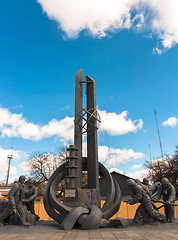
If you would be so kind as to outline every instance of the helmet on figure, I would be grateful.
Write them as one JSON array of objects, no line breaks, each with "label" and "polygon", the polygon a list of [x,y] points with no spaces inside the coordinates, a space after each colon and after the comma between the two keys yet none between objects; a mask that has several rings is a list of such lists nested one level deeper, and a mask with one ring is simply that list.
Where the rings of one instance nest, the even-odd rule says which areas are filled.
[{"label": "helmet on figure", "polygon": [[19,178],[19,182],[22,184],[24,184],[26,177],[23,175],[22,174]]},{"label": "helmet on figure", "polygon": [[149,181],[148,178],[143,178],[143,184],[145,185],[149,185]]},{"label": "helmet on figure", "polygon": [[135,182],[139,184],[141,183],[140,179],[135,179]]},{"label": "helmet on figure", "polygon": [[131,187],[136,185],[136,182],[132,179],[128,179],[126,182],[127,185]]},{"label": "helmet on figure", "polygon": [[28,187],[28,188],[32,188],[34,185],[34,180],[33,179],[29,179],[27,183]]},{"label": "helmet on figure", "polygon": [[163,188],[164,189],[165,189],[169,188],[170,184],[169,180],[166,178],[162,178],[161,183],[161,184]]}]

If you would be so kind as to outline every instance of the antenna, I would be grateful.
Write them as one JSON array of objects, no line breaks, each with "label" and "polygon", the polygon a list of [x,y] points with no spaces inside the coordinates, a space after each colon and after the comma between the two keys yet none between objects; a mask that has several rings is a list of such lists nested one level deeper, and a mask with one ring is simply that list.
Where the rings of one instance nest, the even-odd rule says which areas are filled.
[{"label": "antenna", "polygon": [[11,154],[7,156],[8,160],[8,166],[7,175],[6,182],[6,186],[8,186],[9,177],[10,169],[11,160],[13,159],[13,155],[14,143],[14,135],[13,133],[12,141]]},{"label": "antenna", "polygon": [[151,147],[149,143],[149,148],[150,158],[150,162],[152,160],[151,151]]},{"label": "antenna", "polygon": [[156,112],[156,110],[154,110],[155,119],[156,123],[157,129],[159,140],[160,148],[161,154],[162,160],[163,158],[163,153],[161,139],[159,129],[157,121]]}]

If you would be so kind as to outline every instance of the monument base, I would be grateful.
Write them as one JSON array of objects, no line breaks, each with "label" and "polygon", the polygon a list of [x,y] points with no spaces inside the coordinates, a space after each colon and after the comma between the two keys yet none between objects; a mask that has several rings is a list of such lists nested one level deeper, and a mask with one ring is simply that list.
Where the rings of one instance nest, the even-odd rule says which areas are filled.
[{"label": "monument base", "polygon": [[76,188],[72,188],[70,189],[65,189],[65,191],[63,203],[68,206],[71,207],[83,207],[88,209],[91,205],[95,205],[100,208],[100,194],[99,189],[86,189]]}]

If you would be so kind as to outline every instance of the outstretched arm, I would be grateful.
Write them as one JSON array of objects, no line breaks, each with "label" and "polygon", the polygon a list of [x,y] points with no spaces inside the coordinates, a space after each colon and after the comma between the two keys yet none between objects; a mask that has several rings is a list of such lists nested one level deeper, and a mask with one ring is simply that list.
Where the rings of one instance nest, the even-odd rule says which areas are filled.
[{"label": "outstretched arm", "polygon": [[37,197],[38,193],[38,188],[36,187],[34,187],[34,191],[33,195],[29,197],[29,201],[32,201]]}]

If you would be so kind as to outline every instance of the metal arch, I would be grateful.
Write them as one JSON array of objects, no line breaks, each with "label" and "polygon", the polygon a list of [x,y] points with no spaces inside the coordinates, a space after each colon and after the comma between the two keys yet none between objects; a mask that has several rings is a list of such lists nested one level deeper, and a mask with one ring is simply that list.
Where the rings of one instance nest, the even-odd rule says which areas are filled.
[{"label": "metal arch", "polygon": [[[59,201],[56,196],[56,192],[58,184],[64,179],[65,167],[66,163],[64,163],[53,173],[47,184],[45,188],[44,197],[43,196],[44,206],[46,211],[50,217],[60,224],[63,221],[66,216],[72,209]],[[101,210],[102,212],[103,218],[107,219],[114,215],[119,209],[120,208],[121,200],[121,193],[120,188],[118,184],[112,177],[106,168],[100,163],[99,164],[99,169],[100,175],[104,177],[106,180],[106,186],[109,191],[108,191],[106,200]],[[83,161],[82,170],[85,171],[87,166],[87,158],[82,158]]]}]

